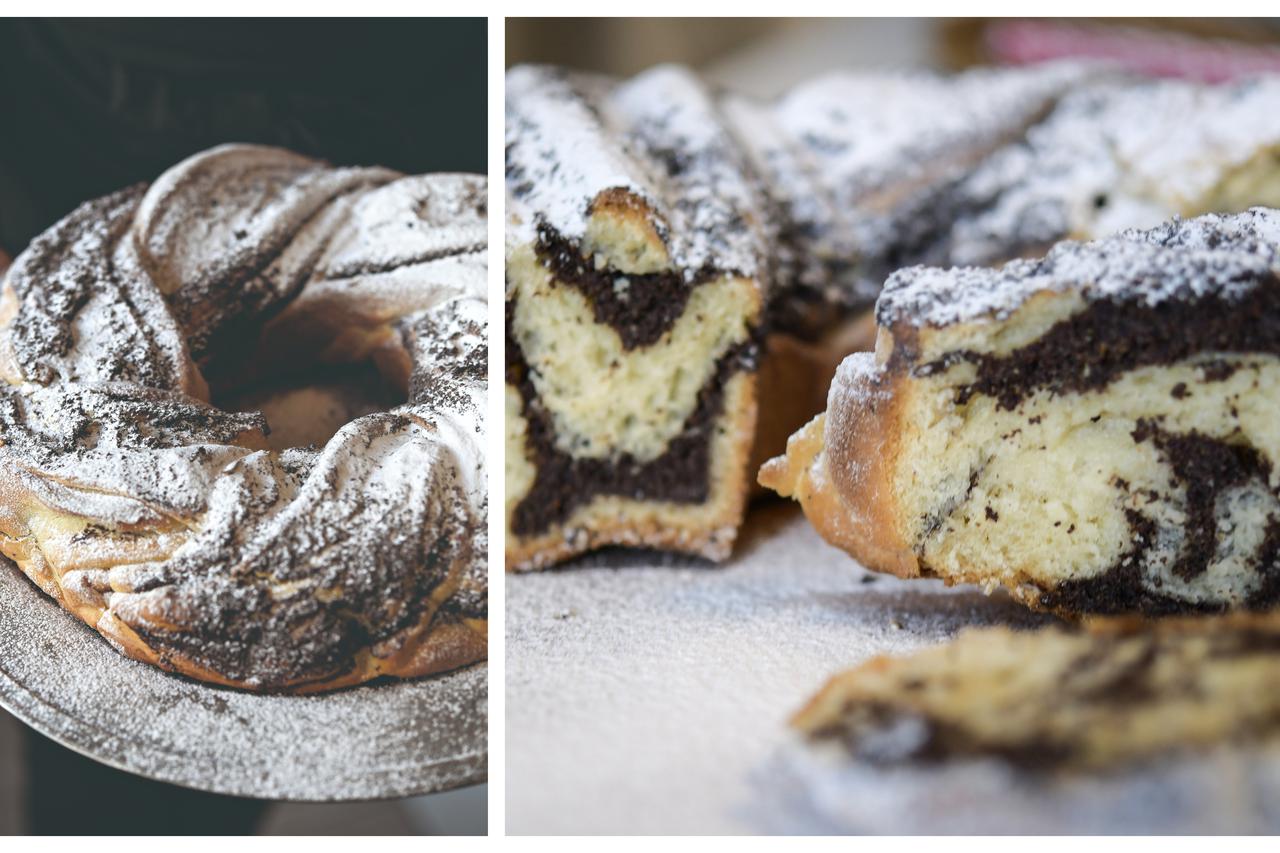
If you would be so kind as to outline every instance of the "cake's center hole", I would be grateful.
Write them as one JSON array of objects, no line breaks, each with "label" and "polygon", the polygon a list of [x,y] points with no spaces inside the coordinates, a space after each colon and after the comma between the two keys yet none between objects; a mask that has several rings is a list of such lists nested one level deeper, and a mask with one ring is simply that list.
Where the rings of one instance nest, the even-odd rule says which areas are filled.
[{"label": "cake's center hole", "polygon": [[326,364],[265,379],[217,395],[213,405],[228,411],[263,412],[270,428],[268,443],[275,450],[311,445],[322,446],[343,426],[361,416],[390,409],[406,402],[404,390],[395,386],[370,362],[341,365]]}]

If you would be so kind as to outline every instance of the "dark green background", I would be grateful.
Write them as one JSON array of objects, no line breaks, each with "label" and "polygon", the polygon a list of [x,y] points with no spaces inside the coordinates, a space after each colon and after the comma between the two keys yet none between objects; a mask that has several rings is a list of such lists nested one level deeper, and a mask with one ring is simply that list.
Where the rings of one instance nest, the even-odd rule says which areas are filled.
[{"label": "dark green background", "polygon": [[189,154],[225,141],[274,143],[347,165],[383,165],[409,172],[453,170],[483,172],[486,166],[486,25],[483,19],[349,20],[185,19],[181,20],[7,20],[0,23],[0,246],[14,256],[37,234],[83,201],[153,177]]}]

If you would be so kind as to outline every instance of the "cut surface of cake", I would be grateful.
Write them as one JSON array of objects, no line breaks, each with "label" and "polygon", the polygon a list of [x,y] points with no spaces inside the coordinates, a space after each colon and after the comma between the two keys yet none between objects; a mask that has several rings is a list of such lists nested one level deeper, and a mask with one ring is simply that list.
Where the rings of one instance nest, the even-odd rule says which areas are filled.
[{"label": "cut surface of cake", "polygon": [[1000,269],[904,269],[890,278],[878,303],[878,351],[846,358],[830,390],[827,410],[789,440],[787,453],[763,466],[761,483],[799,501],[821,535],[876,571],[1006,587],[1025,604],[1067,615],[1098,613],[1166,613],[1271,607],[1280,601],[1280,363],[1280,213],[1265,208],[1231,216],[1210,215],[1090,243],[1060,243],[1044,259],[1014,261]]},{"label": "cut surface of cake", "polygon": [[509,219],[506,274],[507,354],[507,558],[510,569],[534,568],[584,550],[611,544],[658,547],[714,558],[726,557],[741,519],[749,479],[746,465],[756,424],[755,370],[765,297],[768,222],[758,191],[716,114],[711,96],[689,71],[663,66],[623,83],[541,67],[520,67],[507,75],[507,179]]},{"label": "cut surface of cake", "polygon": [[[716,95],[687,69],[664,65],[625,81],[545,67],[521,66],[507,73],[507,558],[510,569],[535,568],[607,544],[655,547],[719,559],[729,555],[752,478],[748,460],[757,437],[758,363],[769,330],[816,335],[836,327],[875,296],[869,282],[897,264],[899,224],[911,221],[980,160],[1024,131],[1080,71],[1057,68],[1032,71],[976,72],[951,78],[927,74],[835,75],[807,84],[775,104]],[[801,424],[811,411],[812,382],[791,389],[770,383],[769,423]],[[809,365],[787,360],[798,349],[775,337],[766,351],[777,354],[780,375],[801,374]],[[883,108],[885,86],[897,93],[894,110]]]}]

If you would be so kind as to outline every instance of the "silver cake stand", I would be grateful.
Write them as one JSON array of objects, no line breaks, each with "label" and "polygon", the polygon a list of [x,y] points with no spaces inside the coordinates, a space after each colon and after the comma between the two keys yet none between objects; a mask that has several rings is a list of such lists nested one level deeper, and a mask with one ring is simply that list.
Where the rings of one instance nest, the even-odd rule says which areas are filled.
[{"label": "silver cake stand", "polygon": [[434,678],[372,685],[319,696],[263,696],[201,684],[127,659],[32,585],[10,561],[0,559],[0,705],[37,731],[93,760],[149,778],[215,793],[256,798],[307,801],[369,800],[427,794],[483,781],[487,778],[487,666],[482,664]]}]

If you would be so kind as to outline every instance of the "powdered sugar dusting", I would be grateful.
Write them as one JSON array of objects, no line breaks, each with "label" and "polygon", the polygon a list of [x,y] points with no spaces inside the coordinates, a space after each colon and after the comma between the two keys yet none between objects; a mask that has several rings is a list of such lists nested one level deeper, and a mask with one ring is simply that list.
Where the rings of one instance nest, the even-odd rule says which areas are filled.
[{"label": "powdered sugar dusting", "polygon": [[1000,129],[1021,126],[1043,109],[1047,98],[1080,79],[1082,69],[1075,66],[1045,65],[1026,70],[981,69],[948,77],[925,72],[867,73],[835,73],[804,83],[785,95],[774,107],[775,119],[806,154],[825,181],[835,201],[854,205],[870,190],[923,175],[929,168],[928,155],[940,155],[953,146],[971,144],[982,138],[1000,135]]},{"label": "powdered sugar dusting", "polygon": [[293,295],[309,277],[316,256],[341,222],[347,194],[383,185],[398,176],[390,170],[335,168],[281,149],[246,145],[224,145],[193,156],[165,172],[148,190],[135,217],[130,242],[140,255],[142,265],[162,293],[185,333],[196,360],[202,362],[211,348],[217,348],[216,333],[242,317],[266,311]]},{"label": "powdered sugar dusting", "polygon": [[[197,156],[167,172],[140,201],[137,190],[85,206],[37,241],[13,266],[20,308],[9,333],[30,383],[0,389],[1,465],[18,492],[7,496],[4,535],[38,542],[66,588],[139,634],[148,644],[250,687],[272,689],[339,676],[352,666],[353,655],[431,618],[437,624],[485,615],[485,517],[482,401],[485,387],[484,282],[485,180],[457,174],[403,178],[385,170],[334,169],[276,149],[229,145]],[[193,368],[183,347],[165,348],[154,341],[215,343],[221,331],[261,320],[261,312],[313,288],[342,291],[334,307],[378,308],[364,315],[418,330],[400,348],[420,375],[405,406],[353,420],[322,448],[258,451],[266,424],[259,414],[227,414],[189,397]],[[21,509],[24,489],[49,507],[82,518],[89,526],[67,540],[32,535]],[[135,543],[132,562],[104,567],[100,555],[125,536]],[[31,331],[47,327],[72,331],[42,351]],[[327,348],[345,328],[312,329],[318,351]],[[433,617],[434,597],[443,583],[458,590]],[[121,532],[124,524],[160,525],[163,530]],[[110,257],[133,257],[132,265],[103,266]],[[163,535],[163,547],[142,544],[148,535]],[[86,322],[101,335],[77,339]],[[51,274],[50,291],[36,270]]]},{"label": "powdered sugar dusting", "polygon": [[[867,304],[893,270],[914,263],[978,265],[1044,250],[1062,238],[1092,239],[1223,204],[1216,194],[1247,166],[1280,144],[1280,77],[1270,76],[1220,86],[1126,78],[1106,67],[1056,63],[1020,69],[980,69],[948,77],[923,72],[831,74],[800,85],[772,104],[727,93],[710,98],[689,71],[665,65],[623,83],[545,68],[520,67],[508,72],[508,191],[514,219],[507,238],[516,246],[534,242],[539,220],[576,239],[584,234],[591,202],[601,190],[624,187],[653,211],[659,232],[681,264],[767,271],[776,292],[786,292],[789,306]],[[744,257],[768,258],[769,264],[744,265]]]},{"label": "powdered sugar dusting", "polygon": [[[33,385],[0,387],[0,423],[5,445],[1,453],[6,473],[29,477],[27,487],[41,491],[47,506],[107,524],[131,524],[168,517],[192,518],[205,508],[205,494],[224,468],[252,451],[232,443],[243,433],[264,428],[264,421],[251,414],[227,414],[180,394],[123,383],[62,383],[44,387]],[[89,499],[96,503],[92,512],[84,504]]]},{"label": "powdered sugar dusting", "polygon": [[84,204],[42,234],[16,258],[5,279],[6,288],[19,303],[7,335],[19,368],[27,379],[45,384],[56,380],[87,381],[129,381],[160,388],[183,387],[189,361],[184,334],[166,310],[155,289],[141,275],[132,252],[118,250],[141,200],[142,187],[136,187]]},{"label": "powdered sugar dusting", "polygon": [[[942,196],[983,157],[1021,134],[1069,84],[1085,79],[1086,70],[1075,65],[1047,65],[1028,70],[978,70],[948,77],[926,73],[848,73],[827,75],[795,88],[771,108],[771,120],[779,129],[783,147],[772,146],[756,156],[773,167],[765,172],[770,193],[779,200],[789,220],[787,230],[796,238],[800,283],[824,286],[850,298],[873,299],[893,252],[928,243],[930,232],[950,226]],[[741,135],[749,146],[754,135],[749,129]]]},{"label": "powdered sugar dusting", "polygon": [[901,270],[890,277],[876,307],[880,325],[940,326],[989,318],[1006,317],[1034,293],[1078,289],[1086,300],[1134,301],[1154,305],[1167,300],[1196,298],[1210,293],[1236,300],[1257,287],[1273,283],[1280,264],[1280,212],[1258,208],[1231,216],[1209,215],[1186,221],[1178,220],[1149,231],[1128,230],[1114,237],[1090,243],[1065,242],[1054,247],[1043,259],[1013,261],[998,269],[969,267],[948,269],[917,267]]},{"label": "powdered sugar dusting", "polygon": [[1084,87],[1065,96],[1052,115],[1028,132],[1025,143],[1008,147],[975,171],[956,191],[975,214],[956,223],[951,238],[951,261],[960,264],[988,263],[1025,250],[1039,249],[1065,237],[1086,239],[1108,235],[1126,228],[1147,228],[1180,213],[1196,212],[1222,181],[1255,158],[1280,145],[1280,77],[1270,76],[1215,87],[1174,80],[1113,82]]},{"label": "powdered sugar dusting", "polygon": [[314,276],[316,280],[349,279],[402,269],[455,257],[484,252],[487,248],[487,183],[473,175],[457,174],[403,177],[375,190],[359,195],[351,205],[349,225],[332,238]]},{"label": "powdered sugar dusting", "polygon": [[732,561],[715,569],[686,558],[629,552],[603,553],[561,571],[509,576],[507,583],[507,821],[511,833],[715,833],[760,831],[767,814],[780,806],[788,791],[781,779],[762,791],[757,779],[769,775],[771,757],[790,737],[785,720],[830,676],[877,653],[902,653],[951,638],[961,626],[983,624],[1034,625],[1048,621],[999,594],[988,597],[971,588],[947,589],[937,582],[871,576],[820,538],[794,507],[774,505],[751,512]]},{"label": "powdered sugar dusting", "polygon": [[764,273],[769,222],[763,212],[759,189],[744,168],[743,156],[725,128],[710,93],[690,71],[676,66],[660,66],[622,83],[543,67],[521,66],[507,73],[507,186],[512,224],[508,238],[517,244],[534,242],[538,223],[545,222],[569,240],[583,239],[592,203],[602,191],[623,188],[645,203],[671,258],[672,267],[691,277],[708,269],[758,276]]},{"label": "powdered sugar dusting", "polygon": [[574,75],[544,67],[520,66],[506,73],[506,125],[508,213],[513,239],[530,243],[535,237],[537,214],[563,234],[582,238],[591,202],[601,190],[616,187],[628,188],[639,196],[654,200],[659,196],[623,141],[611,137],[596,104],[587,97],[604,93],[610,84],[597,76]]},{"label": "powdered sugar dusting", "polygon": [[623,188],[647,207],[676,267],[690,276],[701,269],[730,270],[814,292],[823,300],[840,304],[872,299],[895,254],[928,243],[949,220],[937,201],[975,162],[1021,133],[1067,85],[1093,73],[1074,65],[1050,65],[1030,70],[981,70],[951,77],[899,73],[830,75],[800,86],[775,104],[758,103],[730,94],[711,95],[690,70],[664,65],[622,82],[543,67],[518,66],[507,74],[507,187],[512,218],[507,237],[513,247],[535,242],[540,221],[573,241],[584,237],[593,200],[603,191]]}]

